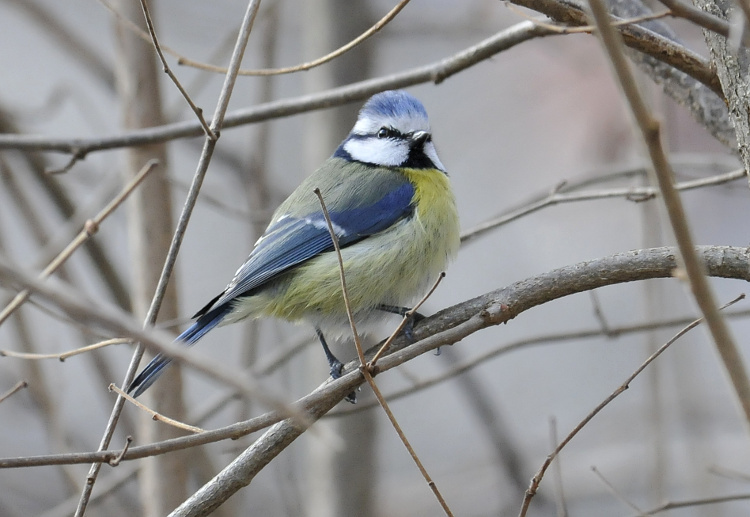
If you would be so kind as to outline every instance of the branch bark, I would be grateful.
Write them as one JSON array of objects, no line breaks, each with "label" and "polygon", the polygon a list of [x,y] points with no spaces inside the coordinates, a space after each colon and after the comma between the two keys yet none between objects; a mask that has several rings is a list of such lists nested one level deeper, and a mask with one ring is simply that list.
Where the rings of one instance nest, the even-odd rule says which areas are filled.
[{"label": "branch bark", "polygon": [[[737,137],[737,146],[743,164],[746,169],[750,170],[750,94],[750,82],[748,78],[748,69],[750,62],[750,51],[747,47],[733,48],[726,38],[711,31],[704,30],[704,36],[711,55],[712,63],[716,70],[728,107],[731,120],[734,126]],[[693,0],[694,4],[703,10],[728,21],[736,8],[733,3],[726,0]],[[738,31],[745,31],[745,20]]]}]

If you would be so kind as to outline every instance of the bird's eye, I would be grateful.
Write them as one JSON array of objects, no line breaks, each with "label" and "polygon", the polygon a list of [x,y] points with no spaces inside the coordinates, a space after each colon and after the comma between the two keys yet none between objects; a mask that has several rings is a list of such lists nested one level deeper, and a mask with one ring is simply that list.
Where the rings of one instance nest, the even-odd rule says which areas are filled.
[{"label": "bird's eye", "polygon": [[377,137],[381,139],[384,138],[396,138],[401,134],[395,129],[390,127],[382,126],[377,133]]}]

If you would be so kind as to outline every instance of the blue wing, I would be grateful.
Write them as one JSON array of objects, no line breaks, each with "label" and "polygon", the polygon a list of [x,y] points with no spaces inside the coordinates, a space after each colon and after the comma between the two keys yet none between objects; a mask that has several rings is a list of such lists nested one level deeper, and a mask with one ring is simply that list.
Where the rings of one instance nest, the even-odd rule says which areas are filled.
[{"label": "blue wing", "polygon": [[[231,301],[240,296],[247,295],[278,275],[322,253],[335,250],[322,210],[303,217],[283,215],[270,225],[225,291],[212,300],[194,316],[197,320],[175,340],[190,346],[219,324],[232,309]],[[407,180],[371,204],[328,211],[341,248],[345,247],[386,229],[402,218],[412,215],[414,188]],[[152,385],[170,363],[172,359],[159,354],[143,369],[127,388],[136,398]]]},{"label": "blue wing", "polygon": [[[322,210],[304,217],[282,215],[267,230],[225,291],[200,311],[196,316],[200,316],[233,299],[250,293],[278,275],[322,253],[335,250]],[[357,206],[341,210],[329,210],[330,218],[341,247],[345,247],[386,229],[399,220],[412,214],[413,210],[412,201],[415,188],[406,180],[398,188],[393,189],[374,203],[364,206]]]}]

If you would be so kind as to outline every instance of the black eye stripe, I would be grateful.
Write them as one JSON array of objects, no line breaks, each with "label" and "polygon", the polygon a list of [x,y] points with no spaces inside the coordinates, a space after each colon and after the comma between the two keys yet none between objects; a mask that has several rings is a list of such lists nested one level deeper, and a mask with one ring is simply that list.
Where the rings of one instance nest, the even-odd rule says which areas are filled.
[{"label": "black eye stripe", "polygon": [[382,126],[375,135],[379,138],[403,138],[402,133],[392,127]]}]

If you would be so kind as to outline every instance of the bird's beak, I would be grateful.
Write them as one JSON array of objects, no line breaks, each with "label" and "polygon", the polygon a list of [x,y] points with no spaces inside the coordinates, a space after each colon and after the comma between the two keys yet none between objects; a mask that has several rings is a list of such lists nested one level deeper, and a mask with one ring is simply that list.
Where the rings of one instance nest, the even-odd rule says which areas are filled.
[{"label": "bird's beak", "polygon": [[417,147],[422,147],[425,143],[431,139],[431,134],[425,131],[416,131],[411,137],[411,143],[410,147],[414,148]]}]

